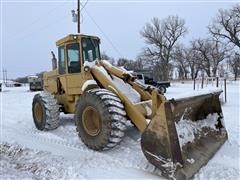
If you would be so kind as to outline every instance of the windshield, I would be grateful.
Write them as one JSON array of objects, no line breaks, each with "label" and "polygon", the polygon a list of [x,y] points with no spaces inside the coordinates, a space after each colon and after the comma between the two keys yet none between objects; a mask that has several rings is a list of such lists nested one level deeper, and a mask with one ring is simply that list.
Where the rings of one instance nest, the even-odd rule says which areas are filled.
[{"label": "windshield", "polygon": [[82,48],[83,58],[83,62],[89,61],[87,62],[92,62],[97,59],[101,59],[100,56],[99,45],[99,41],[98,39],[86,38],[82,38]]}]

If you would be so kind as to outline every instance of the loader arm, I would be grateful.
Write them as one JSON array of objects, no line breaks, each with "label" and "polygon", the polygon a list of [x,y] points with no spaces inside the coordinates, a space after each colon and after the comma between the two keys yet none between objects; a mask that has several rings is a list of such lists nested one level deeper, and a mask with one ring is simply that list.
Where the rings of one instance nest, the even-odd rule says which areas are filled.
[{"label": "loader arm", "polygon": [[[121,99],[128,117],[136,126],[142,134],[141,141],[142,150],[147,160],[162,171],[163,176],[168,177],[166,178],[188,179],[194,175],[203,165],[207,163],[210,159],[227,139],[227,133],[224,126],[222,111],[219,98],[220,92],[211,93],[187,98],[167,100],[156,88],[145,86],[134,81],[134,77],[127,72],[111,65],[107,62],[102,60],[96,62],[96,65],[91,68],[91,74],[98,84],[100,86],[113,92]],[[131,102],[129,98],[119,89],[118,85],[113,82],[116,77],[121,79],[123,83],[129,84],[132,88],[140,94],[140,102],[137,103]],[[181,129],[190,130],[186,133],[191,135],[192,139],[188,140],[186,134]],[[151,109],[151,113],[147,112],[147,109]],[[146,121],[150,119],[150,123]]]},{"label": "loader arm", "polygon": [[[94,66],[91,68],[91,72],[94,78],[97,82],[99,84],[106,89],[107,89],[114,92],[114,93],[118,95],[124,105],[128,116],[141,132],[144,132],[147,126],[147,124],[146,120],[144,116],[134,105],[127,97],[126,95],[122,93],[109,77],[106,76],[106,74],[104,74],[102,69],[99,67],[105,67],[103,66]],[[123,78],[124,74],[119,70],[120,71],[114,71],[114,73],[110,72],[112,71],[106,71],[111,75],[117,75],[117,77],[122,78]]]}]

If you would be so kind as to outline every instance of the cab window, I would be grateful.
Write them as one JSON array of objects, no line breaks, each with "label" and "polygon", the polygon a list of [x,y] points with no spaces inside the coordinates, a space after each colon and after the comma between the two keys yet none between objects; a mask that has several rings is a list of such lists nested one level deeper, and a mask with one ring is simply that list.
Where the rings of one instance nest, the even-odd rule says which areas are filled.
[{"label": "cab window", "polygon": [[73,43],[75,44],[71,44],[67,45],[67,51],[68,69],[68,73],[79,73],[81,68],[80,69],[80,64],[79,47],[79,43]]},{"label": "cab window", "polygon": [[143,79],[143,76],[141,74],[137,74],[137,79],[143,80],[141,79]]},{"label": "cab window", "polygon": [[59,59],[58,64],[59,70],[59,74],[64,74],[65,72],[65,63],[64,58],[65,54],[64,50],[64,46],[62,46],[58,48],[58,61]]},{"label": "cab window", "polygon": [[90,38],[82,38],[82,48],[83,62],[89,61],[87,62],[92,62],[97,59],[100,59],[99,42],[99,40]]}]

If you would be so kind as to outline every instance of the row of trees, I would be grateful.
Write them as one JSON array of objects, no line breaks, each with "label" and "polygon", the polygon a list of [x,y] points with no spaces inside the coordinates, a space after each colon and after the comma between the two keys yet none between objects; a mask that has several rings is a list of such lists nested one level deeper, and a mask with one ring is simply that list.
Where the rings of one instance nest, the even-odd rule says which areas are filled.
[{"label": "row of trees", "polygon": [[[184,19],[177,16],[170,16],[161,20],[158,18],[153,18],[151,22],[146,24],[140,32],[141,36],[145,39],[146,46],[143,50],[137,57],[135,61],[121,58],[117,61],[117,66],[125,66],[125,68],[133,70],[139,70],[149,68],[154,71],[155,78],[159,80],[167,80],[172,77],[174,69],[178,72],[178,77],[182,79],[186,79],[189,77],[193,79],[199,75],[199,72],[204,72],[208,77],[217,75],[224,76],[224,68],[223,63],[229,66],[236,79],[240,72],[240,5],[236,4],[232,8],[225,10],[221,9],[208,27],[209,35],[207,38],[199,38],[191,41],[188,46],[180,43],[180,39],[187,34],[187,30]],[[106,57],[105,58],[111,59],[112,58]]]}]

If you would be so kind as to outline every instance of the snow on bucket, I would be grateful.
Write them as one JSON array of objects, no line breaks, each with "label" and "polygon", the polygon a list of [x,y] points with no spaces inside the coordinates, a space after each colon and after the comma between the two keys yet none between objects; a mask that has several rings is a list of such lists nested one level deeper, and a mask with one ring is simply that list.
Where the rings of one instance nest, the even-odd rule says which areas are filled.
[{"label": "snow on bucket", "polygon": [[162,171],[162,175],[168,178],[177,179],[188,179],[194,175],[202,166],[206,164],[226,140],[227,138],[227,133],[224,126],[223,117],[219,96],[222,92],[216,92],[214,93],[206,94],[174,100],[174,99],[161,103],[148,126],[142,135],[141,144],[143,153],[150,163],[154,165]]}]

